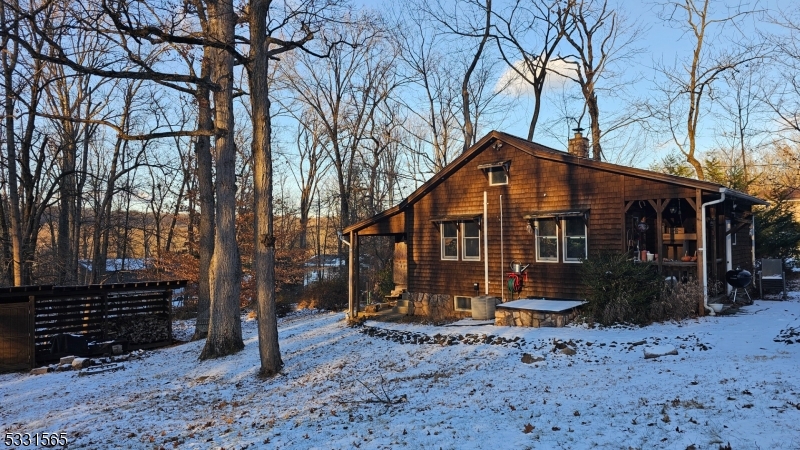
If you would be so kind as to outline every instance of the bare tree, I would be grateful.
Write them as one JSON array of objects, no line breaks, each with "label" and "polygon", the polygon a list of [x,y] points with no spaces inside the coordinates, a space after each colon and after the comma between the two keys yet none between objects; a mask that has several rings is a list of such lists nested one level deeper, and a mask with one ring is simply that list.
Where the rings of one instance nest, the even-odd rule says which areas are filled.
[{"label": "bare tree", "polygon": [[767,115],[769,108],[769,101],[764,102],[762,98],[762,81],[766,79],[766,75],[763,65],[758,62],[753,63],[741,65],[736,69],[726,72],[723,76],[727,86],[727,91],[720,98],[721,113],[719,115],[722,128],[718,139],[720,147],[730,149],[733,153],[738,154],[737,163],[741,167],[743,182],[742,189],[747,193],[756,173],[752,166],[758,150],[762,148],[771,135],[766,124],[773,122]]},{"label": "bare tree", "polygon": [[405,175],[419,185],[431,174],[437,172],[452,161],[459,153],[473,144],[485,123],[484,117],[495,115],[495,128],[512,110],[501,98],[508,83],[504,81],[498,82],[498,66],[493,62],[492,46],[481,45],[486,29],[487,12],[492,15],[486,4],[478,2],[463,2],[458,14],[450,14],[440,3],[429,2],[396,13],[393,19],[395,32],[393,39],[398,48],[398,68],[405,80],[395,100],[405,107],[395,113],[402,126],[405,136],[396,136],[405,148],[406,160],[410,167]]},{"label": "bare tree", "polygon": [[255,215],[254,268],[256,275],[256,297],[258,302],[260,367],[259,374],[263,376],[272,376],[278,373],[283,364],[279,349],[275,297],[275,244],[273,202],[273,161],[269,62],[277,56],[297,49],[307,51],[303,46],[311,40],[319,29],[322,14],[335,5],[335,2],[310,0],[282,9],[268,0],[250,0],[249,9],[250,47],[251,51],[247,67],[250,91],[253,130],[252,149],[254,174],[254,211]]},{"label": "bare tree", "polygon": [[[46,46],[46,39],[31,31],[14,3],[0,2],[0,43],[3,50],[1,55],[4,120],[2,130],[5,151],[0,152],[0,158],[7,169],[3,184],[7,194],[4,198],[3,211],[4,233],[9,238],[2,243],[9,246],[2,252],[10,257],[10,280],[15,285],[31,284],[33,280],[32,268],[42,218],[57,188],[55,181],[55,161],[52,157],[52,146],[47,131],[38,121],[37,111],[43,102],[44,91],[48,84],[44,61],[30,58],[29,50],[40,53]],[[27,45],[21,45],[18,39],[24,39]]]},{"label": "bare tree", "polygon": [[406,144],[413,157],[420,160],[410,172],[420,185],[425,179],[417,179],[418,175],[438,172],[457,156],[457,149],[463,148],[463,137],[458,120],[459,102],[459,76],[451,69],[458,64],[452,54],[441,51],[441,37],[430,31],[433,27],[420,10],[403,8],[403,14],[395,19],[395,40],[400,48],[398,56],[410,85],[416,85],[421,91],[422,95],[417,99],[417,90],[410,90],[405,96],[399,96],[399,101],[408,98],[404,103],[410,117],[400,122],[413,142]]},{"label": "bare tree", "polygon": [[[313,56],[299,54],[295,64],[283,66],[281,79],[290,84],[286,87],[295,94],[295,100],[305,105],[314,112],[317,121],[324,130],[327,156],[331,161],[338,186],[339,196],[340,230],[355,219],[352,199],[358,173],[359,156],[362,144],[372,131],[372,118],[380,113],[380,106],[386,102],[399,82],[392,74],[396,55],[395,48],[390,45],[373,16],[349,19],[354,25],[335,25],[319,38],[321,48],[331,48],[330,55],[322,61]],[[353,45],[334,46],[335,41],[343,40]]]},{"label": "bare tree", "polygon": [[[551,67],[565,60],[557,53],[561,40],[568,32],[568,26],[574,26],[570,21],[571,9],[575,7],[575,0],[549,0],[525,2],[516,0],[511,6],[494,14],[495,20],[496,42],[501,55],[513,75],[530,86],[533,91],[534,107],[528,131],[527,139],[532,141],[541,110],[543,94],[548,76],[561,75],[561,69]],[[537,47],[532,50],[527,46],[533,41]]]},{"label": "bare tree", "polygon": [[492,0],[459,0],[455,5],[445,4],[439,0],[424,0],[419,7],[436,22],[442,26],[453,36],[457,39],[469,38],[478,42],[466,56],[469,63],[461,78],[460,92],[461,96],[461,110],[463,139],[463,152],[475,143],[476,136],[475,129],[471,115],[472,103],[470,87],[470,81],[474,71],[481,59],[487,43],[492,35]]},{"label": "bare tree", "polygon": [[601,139],[603,135],[600,124],[600,111],[598,99],[598,82],[602,79],[610,76],[610,64],[615,60],[619,61],[628,58],[638,51],[630,47],[640,35],[640,28],[626,24],[617,11],[609,8],[607,0],[583,0],[579,0],[569,11],[571,23],[570,29],[565,38],[573,48],[577,62],[574,79],[580,87],[589,117],[592,140],[593,158],[600,161],[603,157]]},{"label": "bare tree", "polygon": [[[92,241],[93,248],[92,255],[92,275],[91,282],[100,283],[104,280],[107,256],[109,251],[109,245],[111,228],[113,200],[125,186],[120,186],[129,174],[137,169],[144,161],[145,152],[149,141],[145,141],[137,146],[123,139],[118,134],[111,148],[111,156],[110,161],[104,161],[105,172],[98,166],[93,172],[98,181],[105,178],[105,186],[96,188],[98,193],[97,206],[95,207],[94,230]],[[127,133],[134,134],[133,124],[136,120],[135,114],[136,110],[135,102],[139,100],[138,93],[141,86],[141,81],[130,81],[122,83],[122,106],[116,121],[118,127]],[[101,152],[108,152],[107,147],[101,145]]]},{"label": "bare tree", "polygon": [[[697,156],[697,138],[701,120],[706,111],[704,102],[712,100],[717,83],[726,72],[762,57],[759,46],[750,44],[738,33],[739,40],[722,47],[714,47],[706,40],[714,37],[714,27],[723,28],[729,25],[735,25],[751,12],[738,7],[727,10],[716,19],[709,0],[698,2],[686,0],[684,2],[674,1],[662,5],[662,18],[685,32],[693,41],[693,50],[691,55],[681,61],[669,66],[661,64],[658,69],[665,77],[667,81],[661,88],[665,98],[665,106],[663,116],[668,125],[672,140],[694,169],[698,179],[704,179],[703,165]],[[678,121],[682,119],[685,124],[685,134],[681,129]]]},{"label": "bare tree", "polygon": [[778,67],[777,75],[766,83],[764,77],[759,77],[759,85],[762,89],[761,96],[768,109],[775,114],[779,132],[783,135],[782,137],[797,144],[800,133],[800,75],[800,40],[800,14],[794,9],[784,9],[773,14],[768,18],[769,22],[779,27],[779,31],[770,34],[762,33],[762,37],[774,51],[770,55],[769,60],[772,66]]},{"label": "bare tree", "polygon": [[[109,80],[82,74],[68,74],[63,65],[47,63],[48,75],[53,81],[46,90],[47,108],[39,114],[50,119],[56,132],[54,137],[59,147],[58,156],[61,173],[59,177],[59,209],[57,258],[60,271],[58,281],[61,285],[75,284],[78,280],[78,252],[79,238],[82,220],[84,187],[86,182],[89,147],[94,139],[98,128],[99,116],[104,113],[108,98],[98,93]],[[75,45],[82,51],[76,59],[80,64],[95,64],[88,58],[98,58],[103,50],[90,36],[77,32],[69,37],[70,45]]]},{"label": "bare tree", "polygon": [[239,297],[241,285],[241,263],[236,238],[236,178],[236,149],[234,144],[233,79],[234,55],[228,50],[235,45],[235,26],[238,19],[234,11],[232,0],[207,0],[208,39],[221,45],[210,50],[211,63],[210,78],[220,88],[213,93],[214,108],[215,138],[214,154],[216,165],[215,192],[216,196],[214,250],[210,265],[209,276],[211,300],[208,335],[200,359],[207,359],[228,355],[244,348],[239,310]]},{"label": "bare tree", "polygon": [[300,191],[299,212],[299,222],[300,230],[298,246],[302,249],[308,248],[308,228],[311,208],[315,199],[314,194],[318,191],[317,186],[330,165],[324,157],[324,150],[326,146],[323,130],[311,111],[307,110],[299,116],[297,132],[297,154],[293,155],[294,161],[288,165],[298,187]]}]

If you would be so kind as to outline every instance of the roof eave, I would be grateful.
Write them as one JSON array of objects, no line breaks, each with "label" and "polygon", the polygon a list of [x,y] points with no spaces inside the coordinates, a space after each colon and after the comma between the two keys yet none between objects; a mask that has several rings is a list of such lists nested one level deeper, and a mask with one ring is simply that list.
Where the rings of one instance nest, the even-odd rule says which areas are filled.
[{"label": "roof eave", "polygon": [[720,188],[720,193],[724,193],[731,196],[757,205],[768,206],[769,204],[768,202],[763,200],[735,190],[724,187]]}]

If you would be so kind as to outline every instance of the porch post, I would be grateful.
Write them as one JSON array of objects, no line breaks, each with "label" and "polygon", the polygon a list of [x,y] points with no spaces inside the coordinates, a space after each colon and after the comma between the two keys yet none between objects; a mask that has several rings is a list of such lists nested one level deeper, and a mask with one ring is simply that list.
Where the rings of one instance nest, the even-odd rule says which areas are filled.
[{"label": "porch post", "polygon": [[[731,219],[725,219],[725,229],[726,233],[725,236],[726,246],[725,251],[726,269],[726,273],[733,269],[732,258],[732,248],[731,223]],[[726,294],[730,294],[731,290],[731,286],[726,283]]]},{"label": "porch post", "polygon": [[[669,200],[659,199],[648,200],[648,201],[657,213],[655,226],[657,247],[655,253],[660,255],[663,254],[663,233],[662,229],[663,211],[669,203]],[[657,263],[659,273],[662,273],[662,262],[663,256],[660,256]]]},{"label": "porch post", "polygon": [[658,206],[657,210],[656,227],[655,225],[657,236],[657,244],[656,253],[658,254],[657,259],[658,272],[663,274],[662,262],[664,258],[663,252],[664,248],[663,243],[663,211],[665,206],[669,204],[669,200],[657,199],[656,202]]},{"label": "porch post", "polygon": [[[698,188],[696,191],[695,209],[696,213],[696,247],[704,244],[705,226],[702,219],[703,214],[702,213],[702,191]],[[703,251],[697,252],[697,280],[702,284],[703,276],[706,269],[706,258],[707,250],[704,245]],[[707,294],[707,286],[702,286],[703,292],[703,299],[700,300],[699,309],[699,315],[704,317],[705,313],[704,301]]]},{"label": "porch post", "polygon": [[357,232],[351,231],[349,238],[350,242],[349,249],[348,273],[349,283],[349,313],[350,319],[354,319],[358,316],[359,302],[359,245]]}]

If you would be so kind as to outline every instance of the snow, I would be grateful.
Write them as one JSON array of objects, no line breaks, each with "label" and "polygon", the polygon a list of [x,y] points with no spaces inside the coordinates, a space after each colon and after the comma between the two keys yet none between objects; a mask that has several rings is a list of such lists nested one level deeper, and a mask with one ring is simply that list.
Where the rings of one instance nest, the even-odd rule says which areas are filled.
[{"label": "snow", "polygon": [[534,299],[520,299],[503,303],[496,306],[506,308],[519,309],[548,312],[559,312],[566,311],[586,303],[585,301],[556,300]]},{"label": "snow", "polygon": [[[136,271],[146,269],[150,262],[148,259],[138,258],[129,258],[125,259],[106,259],[106,272],[115,272],[120,271],[124,268],[129,271]],[[88,270],[92,270],[92,260],[81,260],[80,264]]]},{"label": "snow", "polygon": [[[141,357],[124,363],[124,369],[81,376],[76,372],[0,375],[0,433],[67,432],[70,449],[120,448],[243,449],[406,449],[593,448],[716,449],[729,443],[733,449],[797,449],[800,445],[800,294],[792,291],[788,301],[757,301],[733,316],[717,316],[637,328],[624,326],[597,328],[583,326],[531,329],[478,324],[454,327],[368,322],[364,328],[347,328],[342,313],[321,313],[292,316],[279,321],[281,351],[285,366],[281,376],[265,380],[257,378],[259,360],[256,322],[243,320],[245,349],[234,355],[211,361],[198,361],[202,340],[144,353]],[[454,345],[407,343],[412,333],[459,337]],[[650,359],[643,358],[644,347],[674,347],[679,355]],[[389,338],[367,336],[363,331],[377,328]],[[174,328],[190,336],[191,321]],[[576,350],[573,356],[563,351],[566,347]]]}]

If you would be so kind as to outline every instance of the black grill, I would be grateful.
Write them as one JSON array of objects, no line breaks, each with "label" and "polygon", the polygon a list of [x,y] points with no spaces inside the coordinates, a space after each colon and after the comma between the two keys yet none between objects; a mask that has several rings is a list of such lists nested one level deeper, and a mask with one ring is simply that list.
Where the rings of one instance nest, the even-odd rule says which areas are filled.
[{"label": "black grill", "polygon": [[730,270],[726,272],[726,280],[728,284],[735,288],[744,288],[750,285],[752,281],[752,275],[749,271],[740,269]]}]

